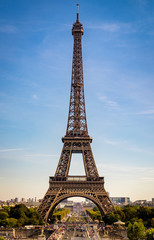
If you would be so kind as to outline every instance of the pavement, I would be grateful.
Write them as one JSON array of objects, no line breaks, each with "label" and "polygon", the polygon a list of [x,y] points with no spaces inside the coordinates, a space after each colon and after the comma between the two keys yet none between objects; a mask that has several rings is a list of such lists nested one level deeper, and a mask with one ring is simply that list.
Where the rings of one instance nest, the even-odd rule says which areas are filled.
[{"label": "pavement", "polygon": [[[67,240],[65,239],[72,240],[101,240],[101,239],[105,240],[109,240],[109,238],[100,238],[100,237],[97,231],[97,224],[93,224],[90,218],[86,213],[87,212],[72,212],[70,216],[69,214],[69,218],[65,217],[65,221],[61,222],[61,225],[56,225],[58,226],[56,230],[54,232],[48,239],[49,240]],[[75,223],[74,220],[74,219],[76,219]],[[87,221],[85,220],[86,218],[87,220]],[[70,220],[72,219],[73,221]]]}]

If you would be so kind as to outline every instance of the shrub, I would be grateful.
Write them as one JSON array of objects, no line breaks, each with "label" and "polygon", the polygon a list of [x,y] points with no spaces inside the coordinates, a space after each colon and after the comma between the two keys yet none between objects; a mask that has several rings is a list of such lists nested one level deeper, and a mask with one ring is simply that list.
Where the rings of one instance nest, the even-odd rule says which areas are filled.
[{"label": "shrub", "polygon": [[135,222],[132,224],[133,223],[129,223],[127,231],[128,238],[131,240],[135,240],[142,239],[145,237],[145,228],[142,222]]},{"label": "shrub", "polygon": [[147,240],[153,240],[154,238],[154,228],[151,228],[146,231],[146,236]]}]

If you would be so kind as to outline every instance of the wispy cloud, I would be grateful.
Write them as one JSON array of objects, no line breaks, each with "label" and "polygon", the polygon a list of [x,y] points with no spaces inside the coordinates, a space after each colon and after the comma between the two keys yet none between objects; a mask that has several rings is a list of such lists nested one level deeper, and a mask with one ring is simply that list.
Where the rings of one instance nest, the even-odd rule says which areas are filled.
[{"label": "wispy cloud", "polygon": [[154,156],[154,151],[149,149],[147,149],[143,147],[134,145],[131,143],[127,141],[121,140],[114,140],[106,138],[101,138],[103,142],[103,143],[114,146],[119,147],[122,149],[124,149],[132,152],[145,154],[150,156]]},{"label": "wispy cloud", "polygon": [[117,165],[113,164],[98,164],[98,168],[100,171],[101,172],[105,171],[109,172],[107,171],[119,172],[123,174],[127,173],[132,174],[138,174],[142,176],[142,173],[144,173],[145,178],[149,178],[147,177],[154,179],[153,174],[154,176],[154,168],[150,167],[140,167],[136,166],[124,165],[122,167],[121,163],[120,165],[116,164]]},{"label": "wispy cloud", "polygon": [[141,153],[149,155],[154,156],[154,152],[149,151],[143,148],[135,147],[137,146],[131,146],[133,147],[129,147],[129,151],[130,150],[134,152]]},{"label": "wispy cloud", "polygon": [[113,32],[118,32],[122,30],[126,30],[130,29],[130,24],[126,23],[102,23],[98,24],[94,24],[96,25],[92,24],[89,24],[88,27],[90,29],[97,29],[102,30],[108,32],[115,33]]},{"label": "wispy cloud", "polygon": [[57,157],[60,155],[52,154],[43,154],[41,153],[35,154],[36,153],[32,154],[25,155],[25,157]]},{"label": "wispy cloud", "polygon": [[136,152],[140,152],[138,153],[145,151],[141,148],[140,148],[133,146],[135,147],[129,147],[130,150]]},{"label": "wispy cloud", "polygon": [[118,109],[118,107],[119,107],[117,102],[109,99],[108,97],[104,96],[99,96],[99,99],[108,107],[114,109]]},{"label": "wispy cloud", "polygon": [[33,94],[32,97],[33,99],[38,100],[38,98],[37,94]]},{"label": "wispy cloud", "polygon": [[35,163],[36,161],[39,162],[43,160],[44,161],[53,160],[51,159],[59,158],[59,155],[55,154],[43,153],[34,153],[28,151],[30,150],[26,149],[0,149],[0,160],[5,161],[3,160],[9,161],[13,161],[15,163],[20,161],[21,162],[30,162]]},{"label": "wispy cloud", "polygon": [[12,152],[23,151],[25,149],[19,148],[13,148],[15,149],[11,148],[13,149],[9,148],[11,149],[0,149],[0,153],[8,152]]},{"label": "wispy cloud", "polygon": [[1,25],[0,28],[0,32],[2,33],[13,34],[17,32],[17,28],[13,25]]},{"label": "wispy cloud", "polygon": [[117,141],[106,140],[108,139],[104,140],[105,143],[111,145],[118,145],[120,143]]},{"label": "wispy cloud", "polygon": [[137,113],[137,114],[142,115],[149,115],[154,114],[154,109],[151,109],[143,111]]}]

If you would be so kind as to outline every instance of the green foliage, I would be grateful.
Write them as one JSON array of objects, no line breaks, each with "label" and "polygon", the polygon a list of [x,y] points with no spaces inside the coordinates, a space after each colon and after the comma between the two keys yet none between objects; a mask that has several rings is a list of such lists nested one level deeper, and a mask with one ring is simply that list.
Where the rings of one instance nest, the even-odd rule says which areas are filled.
[{"label": "green foliage", "polygon": [[98,207],[94,207],[93,210],[94,211],[96,212],[99,211]]},{"label": "green foliage", "polygon": [[7,212],[9,215],[10,211],[10,206],[4,206],[3,208],[5,212]]},{"label": "green foliage", "polygon": [[2,237],[0,237],[0,240],[6,240]]},{"label": "green foliage", "polygon": [[117,219],[123,221],[125,221],[125,214],[121,207],[117,206],[115,208],[114,214],[115,213]]},{"label": "green foliage", "polygon": [[96,220],[97,220],[101,221],[102,219],[102,217],[100,211],[97,210],[96,212],[96,208],[94,212],[94,210],[86,210],[87,214],[90,216],[93,221]]},{"label": "green foliage", "polygon": [[127,206],[121,207],[115,207],[115,211],[111,213],[111,212],[103,216],[103,221],[107,224],[111,224],[119,220],[120,220],[126,223],[126,227],[131,221],[131,223],[143,221],[144,226],[149,228],[150,227],[154,227],[154,208],[150,207],[138,206],[125,205]]},{"label": "green foliage", "polygon": [[8,212],[4,211],[5,210],[0,210],[0,219],[3,220],[9,217],[9,216]]},{"label": "green foliage", "polygon": [[138,217],[139,218],[143,219],[143,221],[148,220],[146,219],[150,218],[151,214],[151,208],[143,206],[141,206],[137,209]]},{"label": "green foliage", "polygon": [[25,218],[29,215],[29,210],[24,204],[20,204],[18,205],[14,206],[16,207],[11,207],[10,212],[10,217],[12,217],[18,219],[22,217]]},{"label": "green foliage", "polygon": [[146,231],[146,236],[147,240],[153,240],[154,238],[154,228],[151,228]]},{"label": "green foliage", "polygon": [[13,218],[7,218],[6,221],[6,227],[10,227],[11,228],[16,227],[17,223],[17,219]]},{"label": "green foliage", "polygon": [[133,240],[144,239],[145,235],[145,228],[142,222],[135,222],[132,224],[133,223],[129,223],[127,231],[127,235],[130,240]]},{"label": "green foliage", "polygon": [[154,227],[154,218],[152,218],[151,221],[151,226]]},{"label": "green foliage", "polygon": [[50,220],[49,221],[49,222],[53,222],[52,223],[58,220],[59,221],[60,221],[71,211],[68,209],[55,209],[52,215]]},{"label": "green foliage", "polygon": [[93,210],[86,210],[90,217],[94,220],[99,219],[97,220],[102,220],[107,224],[112,224],[117,221],[119,220],[124,221],[127,227],[129,223],[139,222],[143,222],[144,226],[147,227],[154,227],[154,208],[150,207],[138,206],[125,205],[127,206],[122,207],[116,206],[114,212],[110,212],[105,215],[102,217],[97,207],[94,207]]},{"label": "green foliage", "polygon": [[120,219],[118,218],[119,216],[112,212],[109,213],[105,215],[107,216],[104,217],[104,221],[111,225],[112,224],[115,222],[116,222]]},{"label": "green foliage", "polygon": [[8,218],[1,220],[0,224],[1,222],[1,226],[3,226],[9,228],[16,227],[17,225],[17,219],[13,218]]},{"label": "green foliage", "polygon": [[25,218],[22,217],[18,219],[17,226],[20,227],[26,225],[26,223]]},{"label": "green foliage", "polygon": [[30,209],[28,208],[23,204],[19,204],[14,207],[4,207],[3,210],[0,211],[0,226],[9,227],[20,227],[26,225],[32,224],[33,225],[39,225],[37,224],[43,225],[44,223],[39,214],[35,209],[31,208]]},{"label": "green foliage", "polygon": [[130,220],[137,217],[137,207],[135,206],[127,205],[123,207],[122,211],[123,211],[125,215],[124,220],[125,222],[130,221],[132,221]]}]

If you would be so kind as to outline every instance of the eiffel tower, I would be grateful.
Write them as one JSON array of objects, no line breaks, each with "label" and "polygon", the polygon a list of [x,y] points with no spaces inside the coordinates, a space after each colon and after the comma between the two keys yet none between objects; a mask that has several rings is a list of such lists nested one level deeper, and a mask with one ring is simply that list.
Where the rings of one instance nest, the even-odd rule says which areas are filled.
[{"label": "eiffel tower", "polygon": [[[83,74],[82,51],[82,45],[83,25],[79,21],[79,6],[77,3],[77,17],[76,21],[73,25],[72,32],[74,39],[72,73],[71,86],[70,101],[68,119],[66,134],[62,139],[63,147],[57,168],[54,176],[49,178],[49,188],[47,191],[38,208],[38,210],[46,222],[51,215],[56,206],[63,200],[67,198],[77,196],[86,198],[94,202],[98,207],[102,215],[106,214],[114,209],[113,205],[104,187],[104,177],[100,177],[98,173],[96,165],[94,159],[91,147],[92,138],[88,134],[85,106],[84,87]],[[72,154],[80,153],[82,154],[85,172],[85,176],[68,176],[71,160]]]}]

